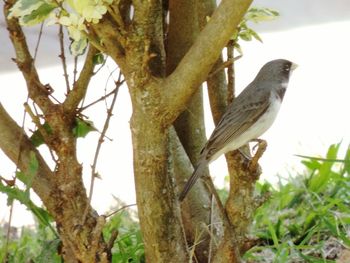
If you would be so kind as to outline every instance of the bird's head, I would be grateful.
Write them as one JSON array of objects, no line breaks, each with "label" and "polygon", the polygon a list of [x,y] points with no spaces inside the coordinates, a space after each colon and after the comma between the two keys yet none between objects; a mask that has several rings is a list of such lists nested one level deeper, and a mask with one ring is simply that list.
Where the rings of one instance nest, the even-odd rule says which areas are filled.
[{"label": "bird's head", "polygon": [[282,83],[288,83],[290,74],[297,66],[297,64],[285,59],[277,59],[269,62],[264,65],[259,72],[256,78],[260,79],[261,80],[272,81],[276,81]]}]

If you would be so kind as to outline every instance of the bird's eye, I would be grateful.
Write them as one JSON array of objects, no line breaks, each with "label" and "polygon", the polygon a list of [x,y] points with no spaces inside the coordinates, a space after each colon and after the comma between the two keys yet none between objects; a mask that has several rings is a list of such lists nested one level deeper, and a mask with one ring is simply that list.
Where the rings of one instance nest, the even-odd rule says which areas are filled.
[{"label": "bird's eye", "polygon": [[289,72],[291,68],[291,66],[289,65],[285,65],[283,69],[285,72]]}]

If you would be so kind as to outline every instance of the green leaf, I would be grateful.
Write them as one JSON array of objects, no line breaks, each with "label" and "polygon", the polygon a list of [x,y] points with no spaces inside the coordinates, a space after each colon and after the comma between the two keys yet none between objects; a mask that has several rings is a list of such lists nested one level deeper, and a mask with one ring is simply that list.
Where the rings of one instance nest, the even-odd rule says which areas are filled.
[{"label": "green leaf", "polygon": [[303,160],[302,162],[308,169],[313,170],[319,169],[321,165],[317,160],[309,158],[311,159],[307,160]]},{"label": "green leaf", "polygon": [[263,43],[262,39],[260,37],[254,30],[250,29],[249,30],[249,31],[252,37],[253,37],[260,42]]},{"label": "green leaf", "polygon": [[[232,39],[236,42],[239,40],[250,41],[254,38],[260,42],[262,42],[262,40],[258,34],[258,33],[249,27],[247,23],[249,22],[253,22],[258,23],[263,21],[272,20],[276,18],[279,15],[277,11],[267,8],[263,8],[251,7],[247,12],[243,19],[237,28],[237,30],[231,38]],[[237,51],[241,54],[243,54],[241,50]]]},{"label": "green leaf", "polygon": [[88,133],[92,131],[96,131],[97,129],[94,127],[93,122],[85,120],[83,120],[80,118],[76,118],[76,124],[74,128],[73,129],[73,133],[76,138],[83,137],[85,137]]},{"label": "green leaf", "polygon": [[270,21],[276,18],[279,14],[277,11],[269,8],[263,8],[253,7],[249,9],[245,16],[245,18],[247,21],[251,21],[255,23],[257,23],[265,21]]},{"label": "green leaf", "polygon": [[94,65],[98,65],[103,63],[105,62],[105,58],[103,54],[102,53],[98,53],[93,56],[93,61]]},{"label": "green leaf", "polygon": [[[310,181],[309,187],[311,191],[315,192],[319,192],[323,191],[324,187],[326,187],[329,182],[334,179],[334,173],[332,172],[332,168],[335,162],[329,161],[324,161],[319,168],[318,171]],[[327,154],[327,159],[336,159],[340,144],[334,144],[329,147]]]},{"label": "green leaf", "polygon": [[[3,185],[1,181],[0,182],[0,192],[6,194],[9,200],[14,200],[14,199],[18,201],[25,206],[36,216],[39,221],[39,223],[45,226],[52,228],[51,224],[50,223],[52,220],[51,216],[50,216],[46,210],[35,205],[31,200],[29,195],[29,191],[24,191],[20,189],[17,187],[11,187]],[[56,232],[52,229],[54,233]]]},{"label": "green leaf", "polygon": [[78,56],[84,54],[85,51],[87,47],[87,40],[86,38],[82,38],[78,40],[73,40],[70,45],[70,52],[73,54],[71,55]]},{"label": "green leaf", "polygon": [[16,17],[23,17],[23,16],[31,14],[31,12],[35,10],[40,7],[43,3],[43,1],[41,0],[18,0],[12,7],[10,10],[9,17],[9,18]]},{"label": "green leaf", "polygon": [[252,38],[251,34],[247,31],[241,31],[238,36],[240,39],[247,41],[251,41],[252,39]]},{"label": "green leaf", "polygon": [[41,248],[40,254],[35,258],[35,262],[44,262],[48,263],[57,262],[61,262],[60,258],[58,254],[59,246],[61,245],[61,241],[59,238],[55,238],[57,239],[47,241],[45,240],[43,245]]},{"label": "green leaf", "polygon": [[31,188],[34,177],[36,174],[38,170],[39,164],[36,157],[34,152],[30,152],[30,158],[29,165],[28,174],[25,174],[21,171],[16,172],[16,177],[26,185],[28,192],[30,188]]},{"label": "green leaf", "polygon": [[[44,139],[39,129],[37,129],[32,135],[30,138],[31,141],[35,147],[41,146],[40,145],[45,143]],[[44,129],[49,135],[52,134],[52,130],[48,123],[46,121],[42,126]]]},{"label": "green leaf", "polygon": [[234,44],[234,46],[235,50],[241,55],[243,55],[243,52],[241,47],[240,44],[239,45],[236,41]]},{"label": "green leaf", "polygon": [[277,248],[278,246],[279,241],[278,240],[277,234],[273,225],[269,219],[267,219],[267,223],[269,232],[273,241],[275,247]]},{"label": "green leaf", "polygon": [[46,3],[43,3],[42,5],[35,10],[34,10],[28,15],[23,16],[20,20],[21,24],[26,25],[34,25],[40,23],[46,19],[57,6],[55,5],[50,4]]},{"label": "green leaf", "polygon": [[46,19],[49,15],[58,5],[53,2],[42,0],[18,0],[13,6],[10,10],[9,18],[15,17],[19,18],[21,25],[34,25],[39,23]]},{"label": "green leaf", "polygon": [[344,169],[343,167],[344,173],[348,173],[346,174],[350,175],[350,145],[348,145],[347,151],[345,155],[344,162]]}]

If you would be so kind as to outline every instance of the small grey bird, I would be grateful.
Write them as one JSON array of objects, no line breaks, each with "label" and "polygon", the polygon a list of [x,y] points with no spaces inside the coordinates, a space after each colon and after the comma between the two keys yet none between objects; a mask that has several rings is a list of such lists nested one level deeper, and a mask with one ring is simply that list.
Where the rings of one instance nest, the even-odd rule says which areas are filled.
[{"label": "small grey bird", "polygon": [[266,63],[260,70],[255,78],[234,100],[228,107],[200,154],[199,160],[192,175],[187,182],[179,197],[180,202],[184,199],[186,195],[198,179],[203,173],[208,164],[227,152],[235,150],[252,140],[257,138],[270,128],[276,117],[281,105],[288,83],[291,72],[298,66],[288,60],[278,59]]}]

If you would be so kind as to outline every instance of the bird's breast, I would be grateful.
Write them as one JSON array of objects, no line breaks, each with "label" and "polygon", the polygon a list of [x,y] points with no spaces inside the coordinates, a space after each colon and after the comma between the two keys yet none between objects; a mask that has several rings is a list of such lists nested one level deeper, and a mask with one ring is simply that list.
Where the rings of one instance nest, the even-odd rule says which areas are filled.
[{"label": "bird's breast", "polygon": [[278,94],[271,94],[270,100],[270,104],[266,111],[265,112],[250,128],[252,131],[252,138],[257,138],[267,131],[271,126],[276,118],[277,115],[279,111],[281,104],[281,99]]}]

